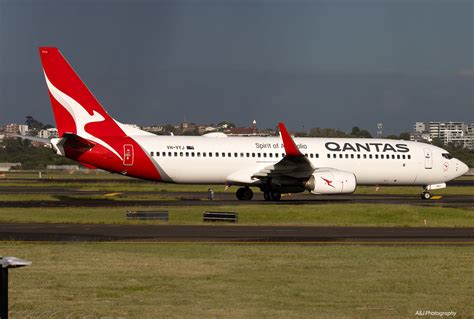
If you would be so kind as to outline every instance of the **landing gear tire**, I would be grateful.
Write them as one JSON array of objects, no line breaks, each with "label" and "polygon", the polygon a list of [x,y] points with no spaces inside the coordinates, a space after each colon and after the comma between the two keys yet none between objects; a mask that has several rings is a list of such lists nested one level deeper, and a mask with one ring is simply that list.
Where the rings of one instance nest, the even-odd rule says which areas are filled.
[{"label": "landing gear tire", "polygon": [[277,190],[273,190],[270,192],[271,198],[274,201],[279,201],[281,198],[281,192]]},{"label": "landing gear tire", "polygon": [[430,199],[432,195],[428,192],[425,192],[421,193],[421,198],[425,200],[429,200]]},{"label": "landing gear tire", "polygon": [[267,201],[279,201],[281,198],[281,192],[278,190],[269,190],[264,192],[264,199]]},{"label": "landing gear tire", "polygon": [[243,188],[239,188],[236,193],[236,196],[238,200],[251,200],[253,197],[253,192],[250,188],[246,187],[241,187]]}]

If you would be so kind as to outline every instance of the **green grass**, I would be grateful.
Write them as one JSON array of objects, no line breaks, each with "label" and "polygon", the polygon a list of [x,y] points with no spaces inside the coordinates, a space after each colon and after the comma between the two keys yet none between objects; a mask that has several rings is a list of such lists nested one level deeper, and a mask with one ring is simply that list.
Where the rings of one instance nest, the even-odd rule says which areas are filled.
[{"label": "green grass", "polygon": [[[454,208],[425,207],[401,205],[361,204],[346,205],[338,204],[322,205],[267,205],[211,206],[169,207],[161,207],[157,210],[167,210],[170,214],[169,224],[202,224],[202,211],[231,211],[239,213],[239,225],[291,225],[354,226],[425,226],[424,222],[426,219],[428,227],[474,227],[474,211]],[[132,223],[165,223],[149,221],[144,222],[128,221],[124,218],[127,210],[152,210],[157,208],[149,207],[90,208],[84,207],[69,208],[0,208],[0,222],[36,222],[59,223],[113,223],[117,224]]]},{"label": "green grass", "polygon": [[474,284],[474,247],[436,246],[363,246],[287,245],[171,244],[46,244],[0,243],[0,250],[3,255],[13,255],[34,261],[32,267],[10,270],[10,314],[12,318],[31,318],[53,316],[59,318],[73,317],[178,318],[415,318],[416,310],[457,311],[457,318],[466,318],[474,315],[472,292]]}]

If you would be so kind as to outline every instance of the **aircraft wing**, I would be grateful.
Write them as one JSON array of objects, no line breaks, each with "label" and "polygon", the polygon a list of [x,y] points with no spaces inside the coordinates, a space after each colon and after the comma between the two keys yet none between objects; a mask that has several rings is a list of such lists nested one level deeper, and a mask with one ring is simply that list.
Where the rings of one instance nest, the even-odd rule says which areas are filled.
[{"label": "aircraft wing", "polygon": [[275,164],[268,166],[253,174],[252,177],[260,179],[273,178],[271,179],[285,177],[299,179],[308,179],[315,169],[307,157],[302,154],[297,147],[294,141],[288,132],[284,124],[285,123],[279,123],[279,127],[281,138],[282,138],[285,150],[285,157]]}]

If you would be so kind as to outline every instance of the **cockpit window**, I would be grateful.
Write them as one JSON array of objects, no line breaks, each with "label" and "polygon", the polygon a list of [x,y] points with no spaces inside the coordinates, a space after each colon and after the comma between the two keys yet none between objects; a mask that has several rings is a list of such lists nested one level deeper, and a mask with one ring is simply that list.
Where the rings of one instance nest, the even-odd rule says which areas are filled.
[{"label": "cockpit window", "polygon": [[452,156],[448,153],[442,153],[442,157],[448,159],[452,159]]}]

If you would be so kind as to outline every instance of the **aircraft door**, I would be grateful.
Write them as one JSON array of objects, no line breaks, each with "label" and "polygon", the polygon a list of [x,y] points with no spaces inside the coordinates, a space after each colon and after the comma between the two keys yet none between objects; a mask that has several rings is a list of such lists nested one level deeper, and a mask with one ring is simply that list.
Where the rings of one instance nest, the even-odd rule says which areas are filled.
[{"label": "aircraft door", "polygon": [[425,163],[425,169],[432,169],[433,164],[432,153],[430,149],[424,149]]},{"label": "aircraft door", "polygon": [[123,147],[124,152],[123,161],[123,165],[126,166],[132,166],[134,161],[134,152],[133,145],[131,144],[125,144]]}]

